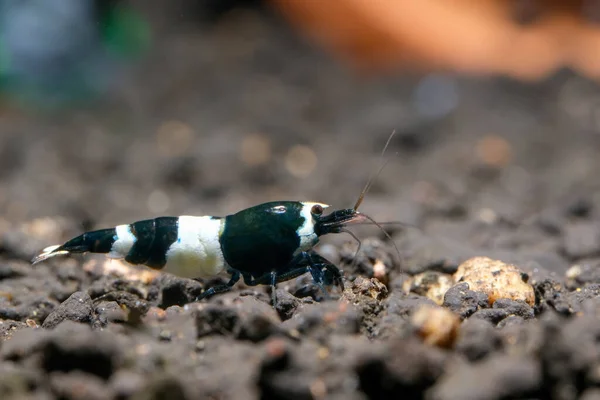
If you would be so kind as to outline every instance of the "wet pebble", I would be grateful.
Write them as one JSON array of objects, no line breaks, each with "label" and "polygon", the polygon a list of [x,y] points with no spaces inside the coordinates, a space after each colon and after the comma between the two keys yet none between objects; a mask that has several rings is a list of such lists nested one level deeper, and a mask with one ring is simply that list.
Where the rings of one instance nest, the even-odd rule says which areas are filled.
[{"label": "wet pebble", "polygon": [[48,329],[53,329],[62,322],[66,320],[83,323],[89,323],[92,321],[94,308],[91,297],[85,292],[75,292],[66,300],[57,307],[43,322],[42,327]]},{"label": "wet pebble", "polygon": [[448,308],[464,319],[470,316],[480,309],[488,307],[489,301],[486,293],[478,292],[469,289],[469,283],[463,282],[455,285],[446,292],[444,298],[443,306]]}]

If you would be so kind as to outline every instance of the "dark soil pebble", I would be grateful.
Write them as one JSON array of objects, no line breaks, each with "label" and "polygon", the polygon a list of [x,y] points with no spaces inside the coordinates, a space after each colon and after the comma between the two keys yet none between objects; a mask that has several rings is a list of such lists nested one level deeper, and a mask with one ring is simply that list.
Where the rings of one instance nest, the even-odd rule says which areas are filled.
[{"label": "dark soil pebble", "polygon": [[[351,399],[514,399],[591,400],[600,398],[600,204],[597,107],[600,94],[596,86],[568,73],[536,86],[485,78],[473,81],[444,74],[365,80],[349,73],[295,36],[271,14],[239,8],[209,22],[194,19],[203,2],[134,1],[153,26],[154,47],[129,76],[120,75],[113,92],[96,104],[87,101],[56,113],[16,112],[2,103],[0,146],[0,340],[0,399]],[[389,147],[389,164],[374,182],[360,210],[380,222],[399,221],[407,224],[385,224],[400,252],[376,226],[350,226],[363,243],[355,261],[356,243],[347,235],[329,235],[318,249],[344,271],[345,291],[333,288],[327,297],[308,275],[277,284],[278,305],[272,308],[270,287],[237,285],[231,291],[194,304],[204,289],[228,278],[193,280],[126,267],[97,255],[57,257],[31,267],[30,260],[40,250],[87,231],[164,215],[224,215],[270,199],[317,200],[333,205],[328,210],[351,207],[379,160],[382,146],[392,129],[399,131]],[[468,282],[453,278],[463,263],[476,256],[515,265],[513,273],[470,275]],[[526,297],[510,297],[516,282],[528,290]],[[113,72],[91,62],[103,79]],[[503,143],[501,151],[511,157],[499,157],[493,143]],[[492,279],[504,277],[505,287],[499,290]],[[70,87],[87,78],[76,76],[66,84]]]}]

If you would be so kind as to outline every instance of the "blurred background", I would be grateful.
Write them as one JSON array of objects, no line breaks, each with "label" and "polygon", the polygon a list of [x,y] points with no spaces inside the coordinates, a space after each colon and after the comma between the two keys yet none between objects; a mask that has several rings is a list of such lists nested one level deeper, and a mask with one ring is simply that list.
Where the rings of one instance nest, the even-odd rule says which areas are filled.
[{"label": "blurred background", "polygon": [[[0,207],[5,224],[20,223],[46,217],[64,217],[76,226],[68,234],[163,215],[223,215],[268,200],[294,199],[323,201],[337,208],[352,206],[370,173],[378,166],[380,150],[393,129],[398,133],[389,150],[390,164],[375,184],[362,209],[380,220],[400,220],[441,232],[451,222],[518,225],[537,215],[549,230],[565,215],[588,215],[599,200],[600,94],[595,79],[600,75],[600,5],[597,1],[473,0],[401,2],[393,0],[340,0],[335,2],[291,0],[254,1],[230,0],[0,0]],[[508,246],[507,241],[496,240],[494,246]],[[460,238],[455,224],[448,229]],[[530,245],[543,252],[540,241]]]}]

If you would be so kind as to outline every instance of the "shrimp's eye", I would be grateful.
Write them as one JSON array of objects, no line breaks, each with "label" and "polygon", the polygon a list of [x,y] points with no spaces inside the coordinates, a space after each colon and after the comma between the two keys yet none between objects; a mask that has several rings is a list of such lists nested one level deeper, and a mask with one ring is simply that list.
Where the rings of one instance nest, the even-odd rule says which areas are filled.
[{"label": "shrimp's eye", "polygon": [[317,204],[315,206],[314,204],[312,208],[311,209],[311,213],[317,215],[321,215],[323,212],[323,208],[321,205]]}]

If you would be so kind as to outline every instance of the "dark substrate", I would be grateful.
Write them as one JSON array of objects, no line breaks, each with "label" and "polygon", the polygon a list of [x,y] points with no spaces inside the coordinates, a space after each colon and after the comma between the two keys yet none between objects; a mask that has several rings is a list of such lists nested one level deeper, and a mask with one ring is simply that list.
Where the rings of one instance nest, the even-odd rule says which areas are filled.
[{"label": "dark substrate", "polygon": [[[278,19],[250,10],[230,12],[206,26],[179,9],[163,10],[171,2],[145,1],[143,7],[155,29],[155,49],[104,103],[48,116],[5,110],[0,121],[0,292],[0,398],[124,399],[209,398],[419,399],[600,398],[600,166],[597,112],[591,105],[600,103],[600,90],[576,76],[564,73],[545,83],[524,85],[499,79],[470,80],[441,75],[433,78],[456,95],[454,107],[435,117],[418,113],[417,76],[366,80],[352,74],[290,33]],[[271,307],[268,288],[239,285],[231,292],[200,303],[190,303],[209,283],[167,276],[133,281],[102,269],[104,257],[56,258],[32,267],[28,260],[42,249],[88,230],[164,215],[221,215],[262,202],[278,199],[319,200],[340,208],[351,206],[378,160],[382,145],[393,128],[399,133],[389,152],[397,155],[374,185],[361,210],[381,221],[400,220],[421,228],[389,226],[401,255],[373,228],[356,229],[364,248],[352,266],[355,245],[340,235],[325,240],[319,251],[344,269],[347,291],[326,301],[307,276],[278,285],[278,308]],[[535,305],[502,299],[490,307],[481,294],[458,284],[448,291],[443,307],[459,317],[458,335],[445,346],[428,346],[411,319],[418,308],[434,302],[418,292],[405,294],[402,286],[409,276],[429,271],[452,275],[460,263],[477,255],[517,264],[535,290]],[[284,158],[295,144],[310,147],[319,163],[305,178],[291,173]],[[258,133],[272,145],[266,163],[250,164],[239,154],[245,137]],[[176,131],[173,140],[164,140],[165,125]]]}]

